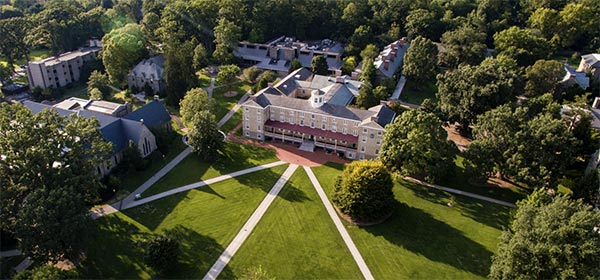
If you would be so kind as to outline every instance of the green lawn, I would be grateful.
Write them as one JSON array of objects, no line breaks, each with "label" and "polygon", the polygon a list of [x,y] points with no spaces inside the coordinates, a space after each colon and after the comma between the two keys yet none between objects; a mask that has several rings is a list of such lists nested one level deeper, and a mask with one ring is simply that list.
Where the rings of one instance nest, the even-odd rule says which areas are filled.
[{"label": "green lawn", "polygon": [[456,166],[454,175],[439,184],[449,187],[459,189],[465,191],[470,192],[513,203],[524,198],[529,194],[529,190],[513,186],[508,188],[481,186],[475,185],[470,182],[463,163],[464,159],[462,156],[458,156],[455,160]]},{"label": "green lawn", "polygon": [[143,193],[143,196],[148,196],[160,193],[168,190],[211,178],[260,165],[277,161],[274,150],[268,149],[231,142],[227,142],[224,151],[219,159],[213,163],[204,161],[195,154],[191,154],[150,188]]},{"label": "green lawn", "polygon": [[210,82],[211,78],[207,75],[201,73],[197,73],[198,79],[198,83],[199,81],[198,87],[205,88],[210,86]]},{"label": "green lawn", "polygon": [[[287,166],[280,166],[269,170],[266,170],[217,183],[209,186],[174,195],[134,208],[95,220],[87,246],[86,260],[77,268],[82,279],[118,278],[137,279],[147,279],[156,278],[155,273],[143,263],[144,244],[140,241],[146,239],[149,233],[162,233],[170,230],[181,243],[180,264],[163,278],[197,279],[203,277],[253,212],[284,171]],[[221,279],[232,279],[236,276],[227,267],[221,275]]]},{"label": "green lawn", "polygon": [[412,104],[421,105],[423,101],[428,98],[432,99],[433,101],[437,101],[436,92],[437,94],[437,88],[434,82],[430,82],[421,87],[422,88],[417,89],[413,82],[408,79],[403,90],[400,97],[400,100]]},{"label": "green lawn", "polygon": [[[36,60],[40,60],[52,56],[50,50],[39,49],[37,50],[32,50],[29,54],[29,58],[31,61]],[[21,59],[17,60],[13,66],[17,67],[21,65],[26,65],[28,61],[27,61],[26,57]],[[8,64],[6,60],[3,56],[0,56],[0,64],[4,66]]]},{"label": "green lawn", "polygon": [[242,275],[249,270],[260,267],[271,277],[278,279],[360,279],[362,276],[355,262],[333,223],[304,170],[299,167],[268,210],[255,229],[230,262],[229,267],[237,276]]},{"label": "green lawn", "polygon": [[220,128],[220,130],[226,133],[228,133],[234,129],[242,120],[242,117],[241,108]]},{"label": "green lawn", "polygon": [[87,92],[87,84],[86,84],[82,82],[74,82],[71,88],[68,88],[64,87],[64,92],[62,96],[59,98],[63,99],[67,99],[71,97],[75,97],[87,99],[89,96]]},{"label": "green lawn", "polygon": [[[388,220],[379,225],[362,228],[344,222],[363,257],[376,279],[484,279],[489,272],[490,259],[497,246],[502,229],[509,223],[509,209],[501,206],[450,194],[410,183],[401,180],[395,183],[394,192],[397,203],[393,214]],[[336,176],[340,174],[343,166],[334,164],[312,168],[326,191],[331,197]],[[453,202],[453,207],[446,206],[448,202]]]},{"label": "green lawn", "polygon": [[227,87],[221,87],[214,89],[212,97],[215,102],[213,112],[215,115],[218,122],[229,110],[235,106],[244,93],[251,89],[251,85],[244,82],[239,82],[234,85],[232,90],[239,92],[236,96],[230,97],[225,97],[224,93],[228,91]]},{"label": "green lawn", "polygon": [[151,177],[185,149],[186,145],[178,139],[178,141],[174,142],[168,153],[164,157],[157,151],[150,156],[152,162],[149,167],[141,171],[132,171],[125,174],[120,173],[116,173],[116,176],[120,178],[121,182],[121,189],[113,199],[116,201],[128,195]]}]

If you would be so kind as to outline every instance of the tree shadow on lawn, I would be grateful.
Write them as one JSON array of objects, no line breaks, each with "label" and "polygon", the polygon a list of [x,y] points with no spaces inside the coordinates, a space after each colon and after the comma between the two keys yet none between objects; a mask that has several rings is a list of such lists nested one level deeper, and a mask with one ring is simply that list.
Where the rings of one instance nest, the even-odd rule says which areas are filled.
[{"label": "tree shadow on lawn", "polygon": [[215,190],[210,186],[212,185],[207,185],[194,189],[196,190],[210,194],[214,195],[222,199],[226,199],[226,197],[225,197],[220,194]]},{"label": "tree shadow on lawn", "polygon": [[187,196],[189,191],[178,193],[132,208],[121,212],[122,213],[139,222],[151,230],[155,230],[163,221],[166,218],[170,215],[175,207],[184,201],[190,199]]},{"label": "tree shadow on lawn", "polygon": [[462,232],[436,219],[428,213],[421,210],[396,201],[395,210],[391,217],[383,223],[378,225],[362,228],[375,236],[382,236],[389,242],[423,256],[430,260],[447,264],[459,269],[467,271],[482,276],[488,276],[492,253],[483,246],[464,236]]},{"label": "tree shadow on lawn", "polygon": [[444,191],[438,190],[403,180],[398,180],[400,185],[410,190],[418,197],[434,203],[448,207],[448,203],[452,203],[454,208],[460,211],[462,215],[480,223],[502,230],[506,229],[510,219],[510,208],[500,205],[449,193]]},{"label": "tree shadow on lawn", "polygon": [[[178,278],[182,279],[199,278],[203,277],[209,270],[224,250],[225,249],[213,239],[209,237],[201,235],[190,229],[180,225],[168,231],[180,242],[180,254],[178,267],[164,277],[169,278]],[[218,277],[222,279],[234,279],[236,278],[232,270],[227,265]]]}]

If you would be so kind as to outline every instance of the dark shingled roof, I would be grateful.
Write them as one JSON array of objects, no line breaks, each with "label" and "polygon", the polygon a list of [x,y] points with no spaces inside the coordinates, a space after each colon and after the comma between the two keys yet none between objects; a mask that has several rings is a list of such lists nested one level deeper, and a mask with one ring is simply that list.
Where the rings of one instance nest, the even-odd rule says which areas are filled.
[{"label": "dark shingled roof", "polygon": [[162,103],[156,100],[154,100],[140,108],[124,116],[123,119],[131,120],[135,121],[139,121],[143,118],[144,123],[147,127],[151,128],[170,122],[171,120],[170,114]]}]

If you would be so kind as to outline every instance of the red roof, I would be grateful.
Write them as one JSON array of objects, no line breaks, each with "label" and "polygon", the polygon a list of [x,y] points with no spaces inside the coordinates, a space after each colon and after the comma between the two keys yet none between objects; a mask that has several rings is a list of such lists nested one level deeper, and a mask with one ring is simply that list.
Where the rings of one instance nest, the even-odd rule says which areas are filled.
[{"label": "red roof", "polygon": [[327,138],[336,139],[339,141],[345,141],[349,143],[358,143],[358,136],[354,136],[349,134],[338,133],[326,130],[291,124],[268,120],[264,125],[276,128],[279,128],[287,130],[299,132],[301,133],[324,137]]}]

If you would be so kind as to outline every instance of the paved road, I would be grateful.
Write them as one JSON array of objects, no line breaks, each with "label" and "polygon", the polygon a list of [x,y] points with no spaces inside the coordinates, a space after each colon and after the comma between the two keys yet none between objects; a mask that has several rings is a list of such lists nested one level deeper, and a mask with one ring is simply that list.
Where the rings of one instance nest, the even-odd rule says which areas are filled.
[{"label": "paved road", "polygon": [[230,110],[229,111],[217,124],[219,128],[223,126],[239,109],[244,102],[248,99],[251,94],[251,90],[248,90],[238,101],[236,105]]},{"label": "paved road", "polygon": [[310,168],[305,166],[304,169],[308,175],[308,176],[317,192],[328,213],[330,217],[333,221],[341,236],[346,244],[365,279],[370,280],[374,279],[374,278],[365,262],[346,229],[342,223],[333,206],[327,197],[323,189],[318,181],[316,177]]},{"label": "paved road", "polygon": [[448,192],[465,196],[485,201],[513,208],[517,206],[515,204],[487,197],[480,195],[459,190],[451,188],[438,185],[432,184],[410,177],[404,177],[405,180],[422,185],[436,189]]},{"label": "paved road", "polygon": [[121,209],[123,210],[145,204],[155,200],[159,199],[178,193],[187,191],[204,186],[212,184],[229,179],[251,173],[285,164],[287,163],[282,161],[279,161],[271,163],[262,165],[234,172],[224,175],[191,184],[180,187],[173,189],[154,195],[134,201],[132,201],[126,204],[124,202]]},{"label": "paved road", "polygon": [[244,225],[232,241],[204,277],[203,280],[215,280],[231,259],[247,238],[258,223],[276,197],[277,197],[282,188],[298,167],[298,165],[290,164],[290,165],[275,184],[258,207]]}]

